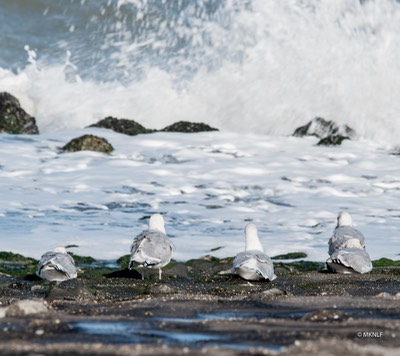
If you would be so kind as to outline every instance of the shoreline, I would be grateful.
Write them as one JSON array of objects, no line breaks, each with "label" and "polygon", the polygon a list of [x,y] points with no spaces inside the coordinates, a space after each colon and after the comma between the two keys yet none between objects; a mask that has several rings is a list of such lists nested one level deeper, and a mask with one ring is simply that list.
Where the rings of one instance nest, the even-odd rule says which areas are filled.
[{"label": "shoreline", "polygon": [[187,353],[193,355],[208,353],[223,355],[259,354],[264,355],[316,354],[328,350],[331,355],[351,353],[371,355],[394,355],[400,351],[400,267],[376,267],[371,273],[344,275],[311,270],[314,266],[306,263],[275,263],[275,272],[278,278],[272,282],[248,282],[227,272],[231,259],[203,258],[182,263],[176,262],[163,268],[163,281],[157,281],[157,271],[147,270],[146,279],[142,280],[139,272],[124,268],[82,267],[77,279],[67,281],[58,285],[27,275],[16,276],[0,274],[0,297],[2,317],[0,322],[3,332],[0,337],[5,355],[39,354],[48,355],[74,354],[81,355],[109,354],[122,355],[147,355],[151,354],[172,355]]}]

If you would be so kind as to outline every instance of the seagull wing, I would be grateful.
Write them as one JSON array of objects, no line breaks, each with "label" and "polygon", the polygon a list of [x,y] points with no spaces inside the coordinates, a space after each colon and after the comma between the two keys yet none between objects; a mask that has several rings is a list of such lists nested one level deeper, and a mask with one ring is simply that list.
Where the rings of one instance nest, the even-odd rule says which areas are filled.
[{"label": "seagull wing", "polygon": [[155,267],[159,268],[168,264],[171,258],[174,246],[165,234],[156,230],[146,230],[137,236],[134,240],[131,246],[131,257],[129,267],[130,269],[135,264],[141,265],[147,267]]},{"label": "seagull wing", "polygon": [[68,254],[56,252],[46,252],[41,258],[39,263],[38,270],[37,274],[40,275],[41,270],[45,267],[51,266],[57,271],[65,274],[69,278],[76,278],[77,274],[74,261],[72,257]]},{"label": "seagull wing", "polygon": [[274,274],[273,265],[272,261],[270,257],[264,253],[260,251],[253,251],[245,251],[238,254],[233,261],[232,272],[236,274],[240,274],[240,270],[246,271],[245,274],[253,275],[256,280],[257,275],[271,281],[275,279],[276,275]]},{"label": "seagull wing", "polygon": [[333,235],[329,241],[329,254],[332,255],[336,250],[344,248],[349,248],[354,246],[354,241],[356,240],[362,248],[365,248],[365,239],[362,233],[356,229],[350,226],[341,226],[336,228]]},{"label": "seagull wing", "polygon": [[[369,273],[372,269],[372,264],[370,258],[368,254],[364,249],[352,248],[343,248],[345,249],[340,249],[334,252],[327,261],[328,266],[337,271],[341,273],[341,267],[343,267],[354,270],[355,272],[362,273]],[[345,269],[342,271],[345,272]]]}]

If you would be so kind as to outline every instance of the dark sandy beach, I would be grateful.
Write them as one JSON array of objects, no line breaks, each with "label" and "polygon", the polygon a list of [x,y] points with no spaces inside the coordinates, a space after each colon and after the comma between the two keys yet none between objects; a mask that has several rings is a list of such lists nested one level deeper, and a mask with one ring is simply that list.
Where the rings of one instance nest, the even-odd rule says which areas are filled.
[{"label": "dark sandy beach", "polygon": [[308,355],[312,354],[327,355],[398,355],[400,351],[400,269],[395,267],[376,268],[369,274],[340,275],[327,273],[319,263],[277,263],[275,268],[278,278],[272,282],[247,282],[228,273],[231,259],[204,258],[183,263],[174,263],[166,267],[162,281],[158,281],[154,272],[147,274],[146,280],[142,281],[138,272],[119,268],[107,268],[103,266],[82,266],[78,278],[58,285],[37,279],[31,274],[16,276],[5,274],[0,275],[0,325],[1,355],[57,355],[66,354],[89,355],[176,355],[180,354],[199,355],[207,354],[220,355]]}]

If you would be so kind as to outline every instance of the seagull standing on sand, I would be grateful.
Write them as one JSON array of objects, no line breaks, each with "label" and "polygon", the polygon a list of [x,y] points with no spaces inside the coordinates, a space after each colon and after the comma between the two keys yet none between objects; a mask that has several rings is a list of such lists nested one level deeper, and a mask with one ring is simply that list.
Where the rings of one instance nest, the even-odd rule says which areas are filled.
[{"label": "seagull standing on sand", "polygon": [[144,268],[159,268],[159,280],[161,280],[162,274],[161,268],[170,262],[174,246],[171,241],[167,237],[163,218],[161,214],[155,214],[150,217],[149,224],[149,228],[136,236],[131,246],[131,256],[129,264],[129,269],[132,269],[134,265],[142,268],[142,279],[144,279]]},{"label": "seagull standing on sand", "polygon": [[238,254],[233,261],[232,273],[236,274],[247,280],[257,280],[266,279],[270,281],[274,280],[276,276],[274,273],[273,264],[271,258],[265,254],[263,248],[259,239],[256,224],[250,223],[245,226],[245,251]]},{"label": "seagull standing on sand", "polygon": [[326,262],[329,269],[338,273],[352,273],[356,272],[361,273],[369,273],[372,269],[372,264],[369,256],[365,249],[365,240],[363,234],[352,226],[352,219],[349,213],[343,212],[338,214],[337,225],[332,236],[329,241],[329,251],[330,256]]},{"label": "seagull standing on sand", "polygon": [[36,274],[40,277],[49,281],[53,281],[60,282],[67,280],[72,279],[77,277],[77,273],[74,260],[71,255],[68,254],[65,247],[57,247],[52,251],[46,252],[40,259],[38,269]]}]

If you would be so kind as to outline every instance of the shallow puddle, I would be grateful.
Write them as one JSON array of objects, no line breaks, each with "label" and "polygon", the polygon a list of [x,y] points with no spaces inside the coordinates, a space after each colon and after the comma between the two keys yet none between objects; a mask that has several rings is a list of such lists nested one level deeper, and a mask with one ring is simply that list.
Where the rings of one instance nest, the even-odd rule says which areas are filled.
[{"label": "shallow puddle", "polygon": [[116,336],[118,340],[125,339],[125,342],[137,343],[140,342],[154,342],[154,338],[159,338],[166,342],[188,344],[192,343],[216,340],[222,339],[221,336],[198,332],[183,332],[162,330],[158,329],[147,323],[124,322],[96,321],[94,322],[79,322],[72,324],[78,332],[93,335],[102,335],[112,339]]},{"label": "shallow puddle", "polygon": [[263,345],[249,345],[245,343],[239,343],[230,339],[229,333],[221,334],[223,333],[194,332],[186,327],[181,331],[176,329],[177,324],[186,323],[195,323],[204,319],[202,315],[201,318],[184,319],[178,318],[158,318],[153,320],[161,321],[165,323],[178,323],[173,326],[174,330],[168,330],[168,325],[164,323],[162,330],[153,323],[143,322],[132,322],[106,321],[78,322],[71,324],[76,332],[89,335],[93,335],[104,336],[106,343],[129,343],[133,344],[144,343],[170,344],[176,346],[188,346],[194,348],[198,348],[205,345],[219,347],[226,349],[243,351],[252,350],[256,350],[260,351],[264,350],[279,352],[281,346],[273,344]]},{"label": "shallow puddle", "polygon": [[[132,321],[92,321],[72,323],[73,331],[79,334],[91,335],[95,337],[100,336],[104,342],[117,344],[121,343],[138,344],[164,344],[176,346],[187,346],[193,348],[200,348],[206,345],[244,352],[250,350],[279,352],[284,345],[275,344],[272,339],[262,339],[244,337],[243,341],[240,336],[241,324],[254,325],[254,322],[260,322],[260,328],[264,327],[263,320],[270,318],[275,319],[297,320],[301,319],[313,323],[325,318],[331,318],[341,320],[349,317],[366,318],[398,318],[400,315],[377,309],[365,311],[361,309],[328,309],[316,310],[281,310],[276,312],[269,310],[259,313],[241,311],[235,312],[223,311],[215,313],[199,313],[189,317],[154,317],[142,320]],[[221,329],[220,322],[228,322],[229,327]],[[253,336],[252,329],[246,330]]]}]

